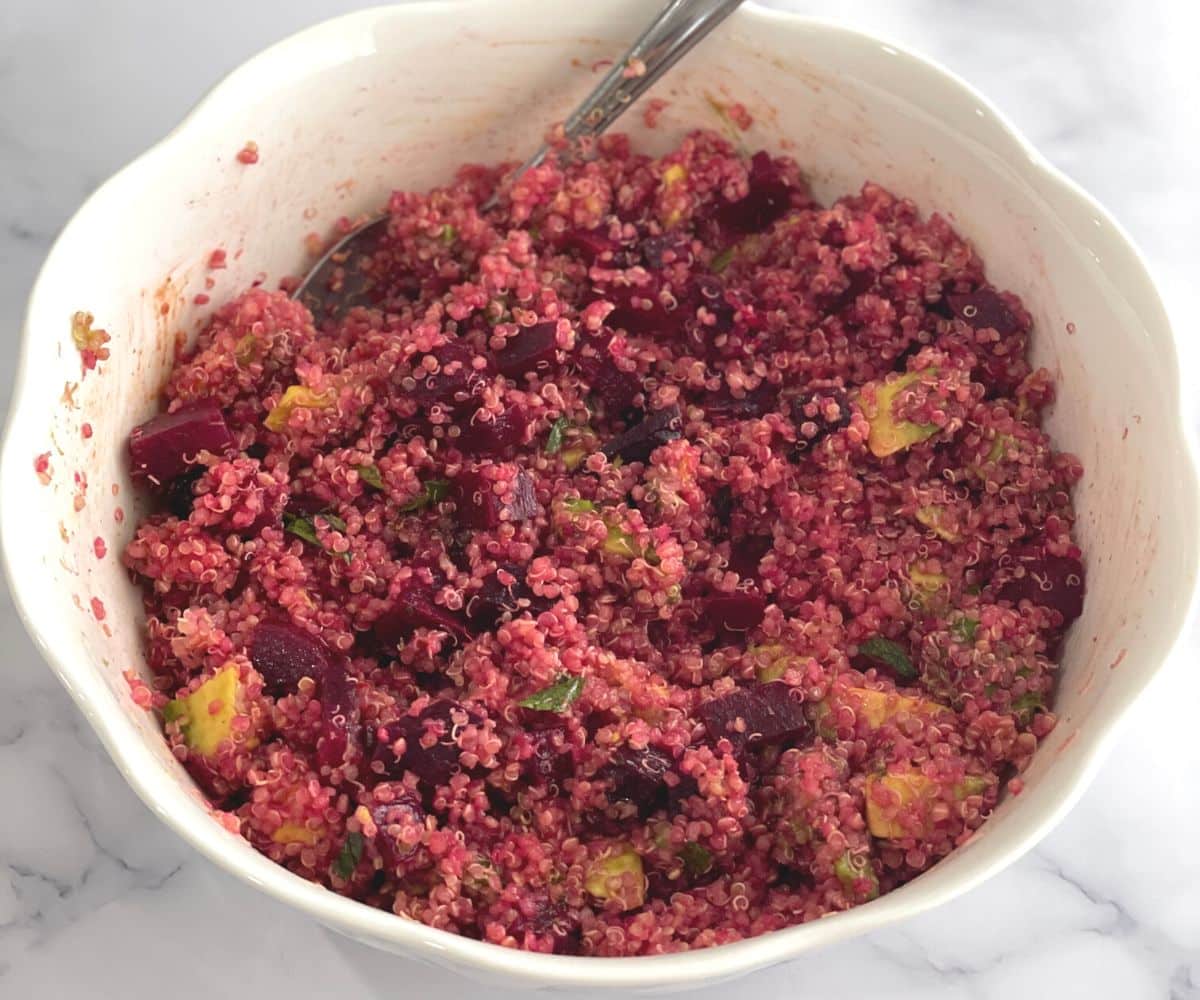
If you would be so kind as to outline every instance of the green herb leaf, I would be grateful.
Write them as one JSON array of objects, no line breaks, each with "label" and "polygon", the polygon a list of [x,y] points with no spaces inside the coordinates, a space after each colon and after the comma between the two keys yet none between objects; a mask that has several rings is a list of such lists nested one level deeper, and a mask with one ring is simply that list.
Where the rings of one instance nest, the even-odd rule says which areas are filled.
[{"label": "green herb leaf", "polygon": [[544,451],[548,455],[553,455],[558,453],[562,448],[564,436],[566,431],[571,424],[565,416],[557,419],[551,427],[548,436]]},{"label": "green herb leaf", "polygon": [[579,676],[563,675],[553,684],[527,697],[519,702],[520,706],[531,709],[562,714],[581,694],[584,687],[584,678]]},{"label": "green herb leaf", "polygon": [[578,498],[570,498],[563,501],[563,506],[568,512],[577,514],[593,512],[597,509],[595,503],[589,500]]},{"label": "green herb leaf", "polygon": [[385,486],[380,473],[374,465],[358,465],[354,467],[362,480],[370,486],[377,490],[383,491]]},{"label": "green herb leaf", "polygon": [[403,512],[413,512],[439,502],[448,495],[450,485],[449,481],[433,479],[425,482],[420,493],[399,508]]},{"label": "green herb leaf", "polygon": [[444,244],[452,244],[457,237],[457,229],[452,225],[448,224],[444,224],[439,235],[439,237]]},{"label": "green herb leaf", "polygon": [[326,513],[322,512],[319,516],[323,518],[330,528],[342,533],[346,533],[347,527],[346,522],[338,516],[331,513]]},{"label": "green herb leaf", "polygon": [[362,835],[357,832],[350,832],[346,838],[334,863],[334,871],[341,879],[349,879],[357,867],[362,856],[364,843]]},{"label": "green herb leaf", "polygon": [[965,616],[950,625],[950,632],[957,640],[966,644],[973,644],[980,624],[979,620]]},{"label": "green herb leaf", "polygon": [[712,853],[699,843],[688,841],[679,852],[679,857],[683,864],[685,869],[690,876],[697,877],[704,875],[711,869],[713,862]]},{"label": "green herb leaf", "polygon": [[320,544],[313,522],[308,518],[301,515],[290,514],[285,512],[283,516],[283,524],[285,531],[294,535],[311,544]]},{"label": "green herb leaf", "polygon": [[876,636],[865,641],[858,646],[861,654],[884,663],[899,677],[903,679],[914,679],[918,676],[918,672],[902,646],[891,640]]},{"label": "green herb leaf", "polygon": [[1041,694],[1036,692],[1028,692],[1012,701],[1011,708],[1012,713],[1017,716],[1019,722],[1023,725],[1028,725],[1036,714],[1045,710],[1044,702]]},{"label": "green herb leaf", "polygon": [[719,274],[725,270],[733,261],[735,254],[735,246],[730,246],[717,254],[713,257],[710,263],[710,269],[714,274]]},{"label": "green herb leaf", "polygon": [[164,724],[172,722],[182,717],[186,714],[186,710],[185,705],[182,699],[174,699],[166,704],[163,708],[162,712]]}]

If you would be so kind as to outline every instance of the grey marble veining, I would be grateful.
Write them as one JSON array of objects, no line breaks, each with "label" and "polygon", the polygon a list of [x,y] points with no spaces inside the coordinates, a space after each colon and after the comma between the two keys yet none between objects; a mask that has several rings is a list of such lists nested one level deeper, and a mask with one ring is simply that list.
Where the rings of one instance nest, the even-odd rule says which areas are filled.
[{"label": "grey marble veining", "polygon": [[[461,996],[476,988],[458,977],[378,953],[337,937],[214,869],[158,824],[128,789],[21,630],[6,592],[0,588],[0,976],[0,997],[180,997]],[[1099,1000],[1200,998],[1200,746],[1194,736],[1200,703],[1199,637],[1194,631],[1168,671],[1139,704],[1093,786],[1067,820],[1030,856],[959,901],[896,927],[696,996],[707,998],[971,998],[1087,996]],[[1183,331],[1200,306],[1193,241],[1200,228],[1200,134],[1193,122],[1200,89],[1194,49],[1200,22],[1191,0],[1016,0],[1004,4],[967,0],[871,0],[854,4],[776,0],[774,4],[870,27],[939,59],[984,91],[1055,162],[1108,205],[1146,251]],[[207,88],[246,56],[294,29],[357,6],[340,0],[81,3],[76,0],[9,0],[0,7],[0,401],[6,408],[24,298],[54,234],[97,183],[167,131]],[[189,962],[180,949],[188,940],[205,941],[203,961]],[[1184,343],[1186,370],[1195,373],[1195,349]]]}]

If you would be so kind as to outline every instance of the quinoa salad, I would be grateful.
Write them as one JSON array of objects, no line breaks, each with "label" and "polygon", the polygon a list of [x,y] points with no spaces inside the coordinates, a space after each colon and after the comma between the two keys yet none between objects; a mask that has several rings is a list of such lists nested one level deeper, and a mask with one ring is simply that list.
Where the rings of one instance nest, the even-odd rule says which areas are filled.
[{"label": "quinoa salad", "polygon": [[[822,208],[790,157],[745,153],[714,132],[696,131],[659,159],[638,152],[619,134],[509,180],[508,168],[468,166],[430,193],[396,192],[370,253],[337,261],[312,297],[253,287],[218,308],[169,374],[164,411],[131,433],[132,470],[153,500],[123,556],[144,591],[149,679],[132,679],[137,700],[161,714],[165,738],[227,827],[298,876],[399,916],[510,948],[601,956],[647,955],[722,944],[844,911],[907,883],[975,835],[1055,725],[1052,701],[1063,634],[1083,610],[1084,576],[1070,492],[1083,469],[1040,428],[1054,381],[1026,360],[1032,319],[1017,297],[988,283],[982,259],[946,220],[873,183]],[[354,307],[325,313],[320,295],[358,287]]]}]

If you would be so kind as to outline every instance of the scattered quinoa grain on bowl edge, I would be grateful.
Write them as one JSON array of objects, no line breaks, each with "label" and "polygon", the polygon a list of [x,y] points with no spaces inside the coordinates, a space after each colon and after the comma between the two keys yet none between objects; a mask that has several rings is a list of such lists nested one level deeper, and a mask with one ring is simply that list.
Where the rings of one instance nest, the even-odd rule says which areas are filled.
[{"label": "scattered quinoa grain on bowl edge", "polygon": [[584,955],[642,955],[723,944],[861,905],[913,879],[974,835],[1052,728],[1057,655],[1085,593],[1070,490],[1083,472],[1075,457],[1055,451],[1039,423],[1054,383],[1026,360],[1031,318],[1017,297],[988,284],[980,257],[947,223],[874,184],[821,208],[793,160],[760,152],[748,160],[713,132],[694,132],[662,159],[636,153],[623,135],[600,138],[589,157],[547,163],[502,186],[505,168],[463,167],[446,188],[391,196],[386,233],[356,266],[369,279],[370,301],[327,318],[281,293],[254,288],[221,306],[168,378],[165,411],[131,433],[132,470],[158,499],[123,554],[144,589],[150,688],[170,746],[214,805],[258,850],[302,877],[397,915],[503,946]]}]

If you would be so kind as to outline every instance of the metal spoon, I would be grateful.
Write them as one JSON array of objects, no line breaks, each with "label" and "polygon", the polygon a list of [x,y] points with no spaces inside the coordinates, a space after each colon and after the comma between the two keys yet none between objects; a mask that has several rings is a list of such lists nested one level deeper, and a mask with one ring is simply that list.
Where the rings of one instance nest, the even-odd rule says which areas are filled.
[{"label": "metal spoon", "polygon": [[[663,10],[563,124],[565,137],[570,141],[602,133],[681,58],[740,5],[741,0],[670,0]],[[311,269],[292,295],[311,310],[318,323],[354,306],[372,303],[372,280],[363,265],[370,260],[386,230],[386,214],[364,223],[337,242]],[[544,143],[530,158],[510,175],[508,183],[542,162],[550,150]],[[499,199],[495,193],[483,206],[484,212],[496,206]]]}]

